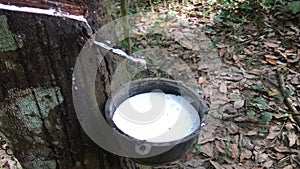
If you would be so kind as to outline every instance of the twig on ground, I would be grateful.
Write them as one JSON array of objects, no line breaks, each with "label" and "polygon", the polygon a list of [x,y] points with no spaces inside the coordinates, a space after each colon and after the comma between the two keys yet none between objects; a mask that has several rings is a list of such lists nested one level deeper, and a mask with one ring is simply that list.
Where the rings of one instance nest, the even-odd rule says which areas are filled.
[{"label": "twig on ground", "polygon": [[299,126],[300,124],[300,114],[299,112],[293,104],[293,102],[289,95],[287,94],[286,93],[286,88],[284,78],[284,76],[281,69],[277,69],[277,73],[278,77],[279,85],[281,92],[284,97],[284,102],[286,106],[290,109],[292,116],[293,114],[293,118],[298,124]]},{"label": "twig on ground", "polygon": [[286,124],[286,122],[284,122],[281,126],[279,131],[271,142],[264,147],[267,148],[271,148],[278,138],[279,135],[282,134],[284,128]]}]

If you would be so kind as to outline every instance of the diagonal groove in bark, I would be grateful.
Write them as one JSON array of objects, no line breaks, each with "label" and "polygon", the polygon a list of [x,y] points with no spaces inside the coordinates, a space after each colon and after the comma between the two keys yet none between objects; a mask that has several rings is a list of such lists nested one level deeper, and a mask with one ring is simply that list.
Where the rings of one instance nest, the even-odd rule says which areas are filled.
[{"label": "diagonal groove in bark", "polygon": [[[45,32],[44,30],[48,30],[45,27],[45,23],[42,23],[44,24],[40,26],[37,24],[35,24],[37,32],[38,37],[37,38],[42,49],[42,52],[45,59],[45,64],[48,68],[47,72],[50,80],[51,86],[55,86],[55,84],[51,76],[51,71],[55,73],[55,69],[50,57],[48,56],[51,55],[52,55],[51,48],[48,44],[48,46],[44,45],[43,41],[45,40],[49,43],[50,41],[48,31],[45,35],[44,31]],[[43,124],[46,134],[46,136],[51,137],[47,139],[49,141],[47,141],[51,148],[53,152],[52,155],[59,153],[56,148],[56,146],[51,142],[54,141],[54,137],[52,134],[52,133],[45,124],[45,122],[43,119]],[[58,158],[56,158],[56,163],[57,167],[59,167]],[[58,98],[57,93],[56,96],[56,98],[59,102]],[[39,19],[35,16],[34,18],[37,20]],[[54,75],[55,81],[56,79],[56,75]],[[47,39],[43,38],[46,37]],[[66,134],[68,135],[67,131]],[[38,102],[37,103],[38,105]]]}]

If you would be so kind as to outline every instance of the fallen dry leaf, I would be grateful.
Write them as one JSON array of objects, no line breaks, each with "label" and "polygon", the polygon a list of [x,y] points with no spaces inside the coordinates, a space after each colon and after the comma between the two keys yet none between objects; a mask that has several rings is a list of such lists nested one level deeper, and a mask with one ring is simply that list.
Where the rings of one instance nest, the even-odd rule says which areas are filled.
[{"label": "fallen dry leaf", "polygon": [[243,50],[246,54],[251,55],[254,53],[249,50],[250,49],[244,48]]},{"label": "fallen dry leaf", "polygon": [[193,153],[189,153],[185,155],[185,160],[188,161],[192,160],[194,156],[194,154]]},{"label": "fallen dry leaf", "polygon": [[244,75],[245,78],[250,79],[257,79],[257,76],[255,75],[250,74],[246,73]]},{"label": "fallen dry leaf", "polygon": [[269,160],[265,162],[264,162],[262,166],[265,168],[269,168],[273,166],[274,161],[273,160]]},{"label": "fallen dry leaf", "polygon": [[231,76],[227,76],[221,77],[222,79],[230,81],[237,82],[243,79],[244,77],[242,75],[238,74],[235,74]]},{"label": "fallen dry leaf", "polygon": [[184,38],[184,36],[182,32],[180,31],[176,31],[172,32],[171,36],[172,34],[172,37],[176,40],[174,41],[178,41]]},{"label": "fallen dry leaf", "polygon": [[234,54],[233,57],[234,61],[237,61],[235,62],[240,61],[241,61],[245,59],[246,56],[245,55],[241,55],[237,54],[238,55]]},{"label": "fallen dry leaf", "polygon": [[293,147],[291,146],[295,145],[296,142],[299,137],[295,132],[296,131],[289,131],[288,134],[289,143],[289,147]]},{"label": "fallen dry leaf", "polygon": [[240,137],[239,135],[235,135],[232,140],[233,143],[235,144],[239,144],[240,142],[239,143]]},{"label": "fallen dry leaf", "polygon": [[222,167],[225,169],[233,169],[235,167],[233,163],[232,165],[227,164],[223,164]]},{"label": "fallen dry leaf", "polygon": [[135,34],[134,37],[135,39],[139,41],[142,40],[143,36],[139,34]]},{"label": "fallen dry leaf", "polygon": [[211,99],[211,104],[218,105],[222,105],[227,103],[230,102],[230,101],[227,96],[227,95],[219,93],[215,94],[214,94]]},{"label": "fallen dry leaf", "polygon": [[273,113],[272,116],[277,119],[285,118],[286,117],[285,114],[279,113]]},{"label": "fallen dry leaf", "polygon": [[280,128],[279,127],[274,125],[275,126],[271,126],[269,129],[269,133],[267,137],[267,139],[273,139],[280,134]]},{"label": "fallen dry leaf", "polygon": [[155,30],[152,32],[155,34],[162,34],[164,31],[164,29],[160,28]]},{"label": "fallen dry leaf", "polygon": [[211,120],[211,117],[208,118],[208,122],[207,124],[203,129],[200,134],[198,138],[198,142],[196,143],[201,144],[206,144],[208,142],[214,141],[216,136],[214,132],[221,126],[222,126],[222,124],[220,120]]},{"label": "fallen dry leaf", "polygon": [[265,74],[266,71],[264,70],[257,69],[253,69],[248,72],[248,73],[256,75],[260,76],[259,75]]},{"label": "fallen dry leaf", "polygon": [[241,116],[233,119],[235,120],[233,121],[239,122],[243,122],[247,119],[246,118]]},{"label": "fallen dry leaf", "polygon": [[245,86],[243,82],[235,82],[231,83],[231,81],[227,87],[229,89],[236,89],[243,90]]},{"label": "fallen dry leaf", "polygon": [[297,155],[293,154],[291,156],[291,161],[292,165],[299,166],[300,166],[300,159],[299,150],[292,150],[298,153]]},{"label": "fallen dry leaf", "polygon": [[260,154],[258,154],[255,158],[256,162],[261,163],[267,161],[267,160],[269,156],[268,154],[264,153]]},{"label": "fallen dry leaf", "polygon": [[189,40],[180,40],[179,43],[184,47],[188,49],[189,49],[193,50],[194,48],[194,47],[193,43]]},{"label": "fallen dry leaf", "polygon": [[279,95],[281,93],[277,91],[268,91],[268,96],[272,96]]},{"label": "fallen dry leaf", "polygon": [[198,82],[199,85],[202,85],[205,81],[206,83],[206,77],[199,77]]},{"label": "fallen dry leaf", "polygon": [[201,3],[203,1],[199,0],[192,0],[190,1],[194,4],[192,5],[197,5]]},{"label": "fallen dry leaf", "polygon": [[277,63],[277,61],[276,61],[274,56],[269,55],[265,55],[266,61],[271,64],[274,65],[278,64]]},{"label": "fallen dry leaf", "polygon": [[230,125],[231,126],[227,127],[228,132],[231,134],[235,134],[239,132],[239,127],[234,123],[230,123]]},{"label": "fallen dry leaf", "polygon": [[279,160],[285,157],[285,155],[281,153],[276,153],[274,154],[276,159]]},{"label": "fallen dry leaf", "polygon": [[175,28],[179,27],[179,24],[177,23],[170,23],[169,27],[171,28]]},{"label": "fallen dry leaf", "polygon": [[219,89],[221,93],[226,93],[227,91],[227,87],[225,83],[223,82],[222,82]]},{"label": "fallen dry leaf", "polygon": [[237,109],[242,108],[244,105],[245,101],[241,99],[234,102],[234,108]]},{"label": "fallen dry leaf", "polygon": [[242,144],[246,149],[253,150],[255,146],[252,142],[251,139],[251,137],[243,137],[241,141],[242,141]]},{"label": "fallen dry leaf", "polygon": [[240,157],[240,162],[244,162],[245,159],[250,159],[252,156],[252,151],[248,150],[244,150],[246,151],[242,151]]},{"label": "fallen dry leaf", "polygon": [[257,148],[259,149],[261,148],[258,148],[259,147],[262,147],[266,145],[267,144],[267,140],[263,139],[260,139],[256,137],[255,136],[252,140],[253,144],[256,146],[258,146]]},{"label": "fallen dry leaf", "polygon": [[300,76],[299,78],[295,77],[292,79],[291,80],[291,84],[298,85],[300,84]]},{"label": "fallen dry leaf", "polygon": [[190,84],[197,85],[197,80],[193,79],[188,79],[186,80],[185,81],[185,82]]},{"label": "fallen dry leaf", "polygon": [[286,166],[282,169],[294,169],[292,165],[287,165],[289,166]]},{"label": "fallen dry leaf", "polygon": [[244,27],[245,30],[255,31],[258,30],[257,26],[250,24],[245,24]]},{"label": "fallen dry leaf", "polygon": [[259,129],[255,128],[251,130],[246,133],[245,135],[251,136],[256,135],[258,134],[258,130]]},{"label": "fallen dry leaf", "polygon": [[288,63],[297,63],[300,59],[300,55],[297,56],[295,53],[294,55],[290,55],[287,60]]},{"label": "fallen dry leaf", "polygon": [[222,153],[225,153],[225,150],[224,150],[226,146],[223,140],[216,140],[215,143],[215,145],[218,151]]},{"label": "fallen dry leaf", "polygon": [[289,148],[285,146],[277,146],[273,148],[276,150],[276,151],[281,153],[286,152],[290,152]]},{"label": "fallen dry leaf", "polygon": [[278,66],[278,68],[283,68],[287,66],[287,63],[282,62],[278,60],[277,59],[276,63]]},{"label": "fallen dry leaf", "polygon": [[[192,159],[192,160],[185,162],[184,166],[185,166],[190,169],[191,168],[204,169],[206,169],[202,167],[204,162],[208,161],[204,159],[205,160],[197,159]],[[173,168],[175,167],[176,168],[180,166],[176,165],[172,167],[170,166],[167,167],[169,168]],[[153,167],[148,167],[151,168]]]},{"label": "fallen dry leaf", "polygon": [[208,156],[209,157],[213,157],[214,155],[213,149],[214,150],[212,143],[207,143],[203,145],[201,145],[201,152]]},{"label": "fallen dry leaf", "polygon": [[219,99],[221,100],[213,100],[211,101],[211,105],[224,105],[229,102],[231,101],[228,99],[221,99],[223,100]]},{"label": "fallen dry leaf", "polygon": [[288,45],[285,49],[285,52],[288,53],[292,53],[297,51],[297,47],[293,45],[289,46]]},{"label": "fallen dry leaf", "polygon": [[237,144],[230,144],[230,151],[229,149],[230,153],[230,154],[233,159],[237,159],[239,155],[239,151],[238,146]]},{"label": "fallen dry leaf", "polygon": [[278,48],[279,46],[280,45],[275,43],[269,42],[264,42],[265,45],[272,48]]},{"label": "fallen dry leaf", "polygon": [[210,162],[215,168],[216,169],[224,169],[219,163],[214,161],[210,160]]},{"label": "fallen dry leaf", "polygon": [[233,91],[232,89],[230,93],[228,93],[228,98],[232,101],[242,100],[241,99],[241,94],[239,90],[235,89]]},{"label": "fallen dry leaf", "polygon": [[285,128],[288,130],[293,130],[294,128],[293,124],[289,121],[285,124]]},{"label": "fallen dry leaf", "polygon": [[219,55],[221,57],[223,57],[227,51],[227,49],[226,48],[222,48],[221,50],[220,48]]},{"label": "fallen dry leaf", "polygon": [[286,60],[287,60],[287,55],[284,53],[277,49],[274,50],[276,51],[274,51],[276,55],[280,55],[281,56]]}]

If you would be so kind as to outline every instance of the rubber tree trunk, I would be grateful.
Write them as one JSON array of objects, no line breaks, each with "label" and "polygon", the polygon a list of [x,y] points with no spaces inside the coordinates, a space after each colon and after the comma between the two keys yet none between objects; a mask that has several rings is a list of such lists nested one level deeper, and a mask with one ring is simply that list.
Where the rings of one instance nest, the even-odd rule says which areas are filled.
[{"label": "rubber tree trunk", "polygon": [[[77,57],[88,36],[85,24],[74,20],[44,15],[8,11],[0,9],[0,79],[1,84],[0,93],[0,132],[4,133],[11,145],[14,154],[21,164],[26,169],[60,169],[83,168],[89,169],[110,168],[130,168],[123,165],[130,165],[134,168],[134,164],[123,163],[123,160],[103,150],[96,145],[86,136],[78,122],[72,103],[72,71]],[[108,22],[106,8],[104,1],[92,0],[88,2],[89,15],[88,20],[92,28],[96,30]],[[103,107],[109,93],[110,78],[113,68],[112,60],[107,58],[99,68],[100,90],[98,91],[101,97],[99,101]]]}]

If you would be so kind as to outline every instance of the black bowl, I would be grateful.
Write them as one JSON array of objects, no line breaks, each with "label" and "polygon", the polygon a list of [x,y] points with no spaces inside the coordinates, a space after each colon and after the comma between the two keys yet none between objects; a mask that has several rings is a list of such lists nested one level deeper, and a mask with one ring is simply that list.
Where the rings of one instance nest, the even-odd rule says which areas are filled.
[{"label": "black bowl", "polygon": [[[197,139],[201,129],[203,125],[206,120],[208,112],[208,108],[207,106],[199,94],[183,83],[178,81],[168,79],[160,78],[145,78],[147,79],[138,80],[130,82],[122,86],[117,90],[113,91],[106,104],[105,109],[105,117],[110,126],[114,128],[117,132],[125,138],[120,144],[123,144],[124,151],[135,152],[140,155],[135,158],[131,158],[135,161],[142,164],[153,165],[157,165],[166,163],[174,161],[180,159],[186,153],[191,149],[194,143]],[[190,98],[193,100],[192,105],[198,112],[200,119],[200,124],[198,128],[192,133],[185,137],[179,140],[167,142],[150,142],[143,140],[139,140],[132,137],[123,132],[117,128],[112,119],[113,118],[113,114],[118,106],[127,99],[136,95],[153,91],[154,90],[159,90],[167,94],[181,95],[181,96]]]}]

